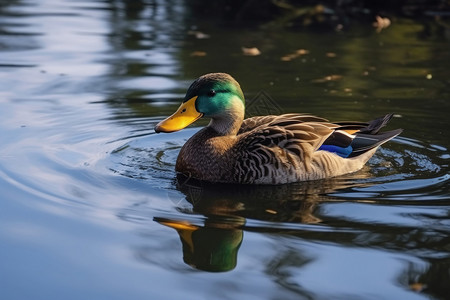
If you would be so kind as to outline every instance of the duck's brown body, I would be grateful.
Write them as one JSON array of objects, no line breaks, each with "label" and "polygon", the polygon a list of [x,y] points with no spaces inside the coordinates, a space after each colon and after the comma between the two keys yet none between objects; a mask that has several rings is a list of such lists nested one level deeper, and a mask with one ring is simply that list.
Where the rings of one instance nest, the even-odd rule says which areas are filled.
[{"label": "duck's brown body", "polygon": [[[205,181],[229,183],[250,184],[280,184],[333,177],[359,170],[374,153],[377,147],[352,158],[343,158],[333,153],[326,151],[317,151],[321,144],[340,127],[321,118],[306,115],[290,114],[278,116],[257,117],[245,120],[237,134],[233,135],[222,136],[211,127],[205,127],[188,140],[179,153],[176,165],[176,171],[182,173],[186,176]],[[365,127],[366,123],[361,123],[360,128]]]}]

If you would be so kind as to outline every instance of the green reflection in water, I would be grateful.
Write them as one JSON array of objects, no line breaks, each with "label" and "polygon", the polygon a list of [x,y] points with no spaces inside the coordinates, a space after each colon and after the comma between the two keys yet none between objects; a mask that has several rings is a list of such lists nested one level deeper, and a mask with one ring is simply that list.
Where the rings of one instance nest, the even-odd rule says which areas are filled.
[{"label": "green reflection in water", "polygon": [[183,246],[183,258],[185,263],[200,270],[215,272],[220,272],[229,271],[236,268],[238,251],[243,238],[243,231],[239,229],[234,229],[235,226],[239,226],[243,219],[237,219],[233,222],[215,222],[214,219],[208,219],[203,226],[198,226],[185,222],[159,218],[154,218],[157,222],[175,229],[178,233]]}]

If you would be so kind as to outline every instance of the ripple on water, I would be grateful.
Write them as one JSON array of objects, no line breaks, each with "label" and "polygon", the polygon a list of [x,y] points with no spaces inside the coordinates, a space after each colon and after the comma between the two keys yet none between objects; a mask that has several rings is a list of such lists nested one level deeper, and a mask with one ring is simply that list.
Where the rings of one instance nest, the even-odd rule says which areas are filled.
[{"label": "ripple on water", "polygon": [[446,170],[447,163],[445,158],[446,148],[433,145],[426,145],[418,141],[400,137],[395,140],[399,145],[395,145],[395,148],[389,148],[389,144],[379,149],[369,163],[374,176],[366,180],[372,185],[361,187],[355,187],[350,191],[342,191],[333,194],[334,196],[351,199],[358,199],[365,200],[372,199],[413,201],[440,201],[446,198],[450,176]]},{"label": "ripple on water", "polygon": [[167,187],[171,186],[175,177],[175,164],[178,153],[182,146],[188,138],[199,129],[187,129],[183,131],[170,134],[152,134],[141,137],[125,143],[111,152],[111,163],[110,170],[120,175],[135,179],[148,180],[152,185],[159,186],[163,185]]}]

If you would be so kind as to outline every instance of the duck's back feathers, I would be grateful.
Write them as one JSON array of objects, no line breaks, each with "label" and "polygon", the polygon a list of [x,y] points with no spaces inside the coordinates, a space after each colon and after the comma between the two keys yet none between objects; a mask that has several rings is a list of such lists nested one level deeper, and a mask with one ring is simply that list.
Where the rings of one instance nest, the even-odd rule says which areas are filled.
[{"label": "duck's back feathers", "polygon": [[334,130],[320,123],[309,122],[307,123],[294,123],[282,126],[277,123],[271,123],[264,125],[243,133],[237,136],[238,140],[230,152],[233,154],[234,168],[234,181],[242,183],[270,183],[274,184],[298,181],[295,177],[296,172],[306,174],[310,168],[313,154]]},{"label": "duck's back feathers", "polygon": [[252,130],[258,127],[263,125],[270,126],[284,126],[290,124],[295,124],[307,122],[329,122],[326,119],[310,115],[305,114],[301,114],[289,113],[291,114],[276,115],[258,116],[250,118],[245,119],[242,124],[238,132],[238,135]]},{"label": "duck's back feathers", "polygon": [[234,180],[243,183],[281,183],[330,177],[358,170],[372,155],[377,147],[399,134],[401,129],[378,134],[380,128],[386,125],[392,115],[386,116],[367,123],[355,122],[344,122],[330,123],[325,119],[309,115],[287,114],[286,115],[257,117],[244,120],[237,136],[237,141],[233,148],[235,167]]}]

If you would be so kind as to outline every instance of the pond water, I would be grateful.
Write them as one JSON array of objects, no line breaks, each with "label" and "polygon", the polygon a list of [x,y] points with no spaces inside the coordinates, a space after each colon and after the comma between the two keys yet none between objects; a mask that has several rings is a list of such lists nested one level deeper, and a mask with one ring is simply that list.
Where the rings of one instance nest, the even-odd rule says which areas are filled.
[{"label": "pond water", "polygon": [[[340,31],[320,31],[273,26],[243,26],[203,20],[189,10],[184,1],[14,1],[0,4],[0,231],[0,286],[3,299],[442,299],[450,295],[450,189],[449,160],[450,62],[449,41],[433,21],[419,23],[399,18],[379,33],[369,25],[355,25]],[[396,113],[388,128],[404,128],[403,134],[383,146],[360,172],[329,180],[278,186],[241,187],[215,186],[176,179],[174,165],[180,146],[206,122],[172,134],[154,134],[154,125],[177,108],[190,82],[201,74],[218,71],[231,73],[241,84],[249,104],[249,114],[280,112],[307,112],[335,120],[366,121],[390,112]],[[260,56],[244,55],[241,47],[258,47]]]}]

